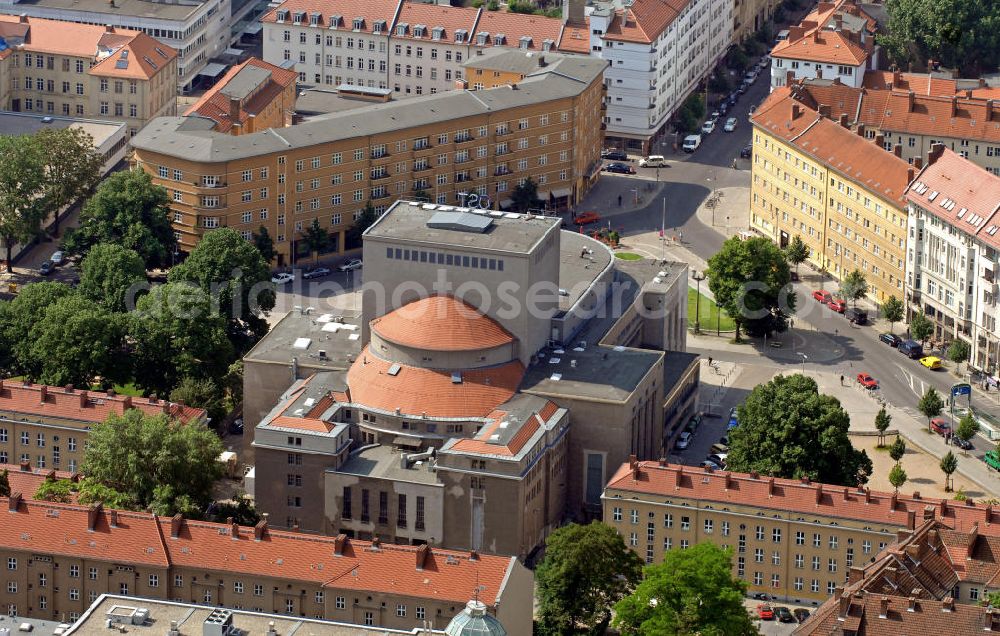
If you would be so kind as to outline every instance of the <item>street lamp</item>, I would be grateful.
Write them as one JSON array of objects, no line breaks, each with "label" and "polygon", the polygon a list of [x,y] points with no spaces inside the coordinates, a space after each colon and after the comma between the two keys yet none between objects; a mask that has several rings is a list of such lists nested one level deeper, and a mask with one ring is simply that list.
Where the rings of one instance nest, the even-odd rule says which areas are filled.
[{"label": "street lamp", "polygon": [[691,276],[696,282],[696,317],[694,330],[696,334],[700,334],[700,284],[703,279],[704,281],[705,276],[704,272],[693,271]]},{"label": "street lamp", "polygon": [[808,358],[809,357],[805,354],[800,352],[798,353],[802,358],[802,373],[804,376],[805,370],[805,364]]},{"label": "street lamp", "polygon": [[721,316],[722,304],[716,300],[717,314],[717,337],[721,337]]}]

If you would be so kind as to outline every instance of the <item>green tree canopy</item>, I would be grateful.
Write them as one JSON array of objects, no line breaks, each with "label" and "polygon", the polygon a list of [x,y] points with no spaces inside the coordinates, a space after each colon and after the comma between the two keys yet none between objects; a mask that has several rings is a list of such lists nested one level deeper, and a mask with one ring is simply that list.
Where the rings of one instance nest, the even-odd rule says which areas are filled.
[{"label": "green tree canopy", "polygon": [[80,214],[80,227],[67,231],[63,242],[64,248],[71,253],[84,255],[94,246],[100,243],[115,243],[138,253],[148,269],[170,265],[176,243],[169,215],[169,198],[165,189],[153,183],[151,177],[143,170],[129,170],[113,173],[98,186],[94,194],[85,204]]},{"label": "green tree canopy", "polygon": [[905,442],[901,436],[897,436],[893,443],[890,445],[889,450],[890,457],[897,463],[904,457],[906,450],[906,446]]},{"label": "green tree canopy", "polygon": [[227,335],[227,321],[220,315],[212,311],[211,300],[205,291],[189,283],[168,283],[154,288],[139,300],[136,311],[128,315],[128,330],[132,345],[136,384],[163,397],[167,396],[183,377],[207,379],[222,377],[236,358],[236,353]]},{"label": "green tree canopy", "polygon": [[945,491],[948,492],[952,491],[951,478],[952,474],[957,470],[958,464],[957,458],[951,450],[941,459],[939,466],[945,475]]},{"label": "green tree canopy", "polygon": [[960,370],[961,364],[969,359],[970,353],[970,346],[968,342],[959,338],[957,338],[951,342],[947,350],[947,356],[950,361],[956,363],[957,367],[956,371]]},{"label": "green tree canopy", "polygon": [[222,390],[211,378],[203,378],[185,377],[169,395],[171,401],[205,409],[212,425],[217,427],[226,414],[222,398]]},{"label": "green tree canopy", "polygon": [[569,524],[554,531],[547,539],[545,557],[536,572],[539,623],[547,634],[571,634],[581,627],[592,629],[608,623],[612,606],[627,594],[641,577],[642,563],[638,556],[628,548],[614,529],[604,523],[594,522],[588,525]]},{"label": "green tree canopy", "polygon": [[131,309],[127,304],[135,301],[138,291],[142,290],[147,281],[145,266],[141,257],[134,251],[113,243],[101,243],[92,248],[81,263],[81,274],[78,292],[84,296],[102,305],[107,309],[114,312],[121,312]]},{"label": "green tree canopy", "polygon": [[269,266],[256,248],[230,228],[220,228],[206,234],[184,262],[174,267],[169,274],[169,282],[191,282],[209,294],[218,307],[218,311],[228,320],[230,337],[238,352],[244,353],[266,333],[267,325],[262,315],[273,308],[275,303],[275,290],[270,281],[271,275]]},{"label": "green tree canopy", "polygon": [[812,481],[853,487],[865,483],[872,471],[872,464],[866,453],[853,448],[847,433],[851,420],[836,398],[819,393],[816,382],[811,378],[797,374],[789,376],[778,375],[769,382],[755,387],[740,408],[738,415],[740,426],[729,433],[730,445],[727,468],[737,472],[755,471],[761,474],[787,478],[809,477]]},{"label": "green tree canopy", "polygon": [[743,604],[746,587],[745,583],[732,576],[732,552],[709,542],[701,542],[686,550],[667,551],[661,564],[646,566],[642,580],[631,594],[615,604],[614,626],[627,636],[643,636],[653,634],[669,634],[679,636],[724,636],[733,635],[748,636],[759,632]]},{"label": "green tree canopy", "polygon": [[72,294],[58,300],[47,308],[31,329],[29,335],[31,343],[30,354],[33,359],[32,367],[41,369],[35,379],[45,384],[60,386],[68,384],[87,387],[100,375],[104,384],[129,378],[131,369],[124,362],[124,316],[110,312],[99,304],[78,294]]},{"label": "green tree canopy", "polygon": [[749,334],[755,336],[785,331],[788,325],[788,315],[795,310],[795,294],[788,285],[790,281],[790,272],[784,253],[770,240],[760,237],[743,240],[734,236],[725,242],[720,252],[710,258],[706,272],[709,279],[709,286],[715,298],[735,321],[737,340],[742,327]]},{"label": "green tree canopy", "polygon": [[802,263],[806,261],[809,255],[809,249],[802,239],[800,235],[796,234],[785,249],[786,260],[796,268],[796,274],[798,271],[798,266]]},{"label": "green tree canopy", "polygon": [[318,258],[319,252],[327,245],[330,239],[329,234],[326,230],[321,227],[318,220],[314,218],[312,222],[305,230],[303,239],[308,246],[313,255],[314,263]]},{"label": "green tree canopy", "polygon": [[544,202],[538,197],[537,186],[537,182],[530,177],[516,185],[511,194],[511,209],[518,212],[525,212],[531,209],[537,209],[544,206]]},{"label": "green tree canopy", "polygon": [[933,387],[929,387],[918,403],[918,409],[928,420],[928,429],[930,426],[930,420],[939,415],[942,411],[944,404],[940,396]]},{"label": "green tree canopy", "polygon": [[700,128],[701,120],[705,117],[706,111],[706,107],[702,95],[698,92],[692,92],[683,102],[676,115],[677,127],[681,132],[688,133],[692,133],[697,132]]},{"label": "green tree canopy", "polygon": [[969,441],[978,434],[980,427],[972,413],[966,413],[960,420],[955,431],[955,435],[960,439],[964,441]]},{"label": "green tree canopy", "polygon": [[261,255],[268,264],[272,263],[276,257],[277,253],[274,247],[274,243],[266,227],[261,225],[258,233],[253,234],[253,241]]},{"label": "green tree canopy", "polygon": [[908,478],[907,474],[900,464],[896,462],[890,470],[888,477],[890,483],[894,488],[896,493],[898,493],[900,487],[904,485]]},{"label": "green tree canopy", "polygon": [[68,479],[45,479],[39,486],[34,494],[34,499],[44,501],[63,503],[68,503],[72,502],[73,494],[79,490],[78,484]]},{"label": "green tree canopy", "polygon": [[362,235],[378,218],[375,208],[371,200],[369,200],[358,217],[346,233],[346,249],[352,249],[361,247],[362,241]]},{"label": "green tree canopy", "polygon": [[889,426],[892,418],[890,414],[886,410],[883,406],[876,415],[874,423],[877,430],[879,432],[878,445],[880,447],[884,445],[884,439],[885,433]]},{"label": "green tree canopy", "polygon": [[982,74],[996,71],[1000,58],[1000,6],[995,2],[983,2],[979,0],[948,0],[944,2],[932,0],[887,0],[884,6],[889,18],[887,27],[877,40],[886,48],[891,59],[904,69],[913,61],[918,69],[927,67],[932,59],[949,68],[958,68],[962,77],[978,77]]},{"label": "green tree canopy", "polygon": [[40,231],[45,211],[43,198],[45,158],[40,145],[35,137],[28,135],[2,135],[0,139],[0,235],[6,250],[6,265],[9,272],[12,267],[12,250],[17,243],[25,243],[35,238]]},{"label": "green tree canopy", "polygon": [[890,323],[890,332],[892,332],[892,327],[896,322],[900,322],[904,316],[904,306],[902,301],[894,296],[890,296],[883,304],[881,308],[883,317]]},{"label": "green tree canopy", "polygon": [[856,306],[856,301],[866,296],[869,290],[869,286],[864,273],[859,269],[854,269],[841,281],[840,288],[840,294],[846,299],[852,301],[852,306]]},{"label": "green tree canopy", "polygon": [[65,128],[44,128],[35,134],[46,162],[43,194],[43,202],[45,213],[54,215],[53,233],[58,235],[59,229],[58,212],[73,201],[89,193],[99,180],[105,158],[93,146],[93,138],[81,128],[75,127]]},{"label": "green tree canopy", "polygon": [[49,281],[26,284],[12,301],[0,303],[0,335],[7,369],[13,374],[25,375],[35,379],[41,374],[41,366],[31,352],[32,341],[30,336],[31,330],[48,308],[57,301],[74,293],[70,287],[62,283]]},{"label": "green tree canopy", "polygon": [[11,494],[11,489],[9,481],[9,472],[6,468],[2,471],[0,471],[0,496],[5,497],[9,497]]},{"label": "green tree canopy", "polygon": [[169,420],[164,414],[148,415],[137,409],[130,409],[122,415],[112,415],[105,421],[94,426],[89,433],[82,470],[89,481],[99,484],[113,500],[126,501],[130,509],[143,510],[150,506],[159,515],[171,515],[205,506],[211,499],[212,484],[223,475],[222,465],[217,461],[223,449],[220,439],[205,426],[196,422],[185,424]]},{"label": "green tree canopy", "polygon": [[912,338],[923,343],[931,336],[934,330],[934,323],[922,312],[918,312],[913,314],[910,321],[910,331]]}]

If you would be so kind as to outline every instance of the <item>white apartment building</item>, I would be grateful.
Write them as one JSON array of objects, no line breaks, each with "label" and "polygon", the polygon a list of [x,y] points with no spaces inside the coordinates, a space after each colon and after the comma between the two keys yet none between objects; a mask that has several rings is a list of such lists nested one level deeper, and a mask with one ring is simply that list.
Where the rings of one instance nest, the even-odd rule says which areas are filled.
[{"label": "white apartment building", "polygon": [[607,89],[606,135],[608,142],[647,155],[676,140],[664,137],[670,119],[686,98],[710,73],[732,43],[734,0],[683,0],[667,3],[657,0],[637,0],[626,7],[617,1],[600,5],[590,14],[591,54],[608,60],[609,67],[605,74]]},{"label": "white apartment building", "polygon": [[908,206],[908,232],[906,288],[908,315],[922,310],[935,324],[934,340],[945,343],[960,337],[971,345],[970,365],[998,379],[997,361],[1000,356],[1000,334],[997,330],[998,258],[1000,250],[1000,179],[938,143],[929,154],[927,164],[917,175],[906,191]]},{"label": "white apartment building", "polygon": [[103,26],[107,25],[142,32],[175,49],[178,53],[178,90],[188,89],[199,73],[206,73],[213,77],[225,69],[219,65],[209,65],[209,60],[223,53],[235,37],[231,34],[232,14],[231,0],[180,0],[172,2],[149,0],[0,0],[0,13],[61,20]]}]

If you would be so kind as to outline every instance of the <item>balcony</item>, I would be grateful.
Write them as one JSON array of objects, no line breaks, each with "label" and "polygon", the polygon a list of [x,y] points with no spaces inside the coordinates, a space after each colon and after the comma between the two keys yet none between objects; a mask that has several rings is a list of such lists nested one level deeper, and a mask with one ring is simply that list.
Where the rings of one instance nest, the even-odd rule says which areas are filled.
[{"label": "balcony", "polygon": [[456,135],[454,142],[459,144],[474,141],[474,139],[471,135],[463,136]]},{"label": "balcony", "polygon": [[371,179],[374,180],[378,180],[388,178],[391,176],[387,171],[383,171],[372,174]]},{"label": "balcony", "polygon": [[501,129],[497,129],[496,132],[496,136],[505,136],[510,134],[511,130],[507,128],[503,128]]},{"label": "balcony", "polygon": [[428,170],[431,168],[431,164],[414,164],[412,171],[414,172],[418,172]]},{"label": "balcony", "polygon": [[511,173],[511,171],[508,167],[504,166],[497,166],[493,175],[498,176],[506,175]]},{"label": "balcony", "polygon": [[371,154],[372,159],[379,159],[384,158],[389,156],[389,153],[384,150],[382,151],[373,151]]},{"label": "balcony", "polygon": [[429,149],[430,147],[429,141],[425,140],[418,140],[414,142],[414,150],[416,151]]}]

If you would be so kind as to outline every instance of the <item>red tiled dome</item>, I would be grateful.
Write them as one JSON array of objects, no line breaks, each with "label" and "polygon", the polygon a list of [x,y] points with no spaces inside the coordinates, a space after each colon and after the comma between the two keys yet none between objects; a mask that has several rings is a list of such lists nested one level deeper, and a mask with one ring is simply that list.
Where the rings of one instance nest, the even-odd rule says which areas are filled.
[{"label": "red tiled dome", "polygon": [[496,322],[468,304],[451,296],[433,296],[412,302],[370,322],[372,330],[384,339],[402,346],[434,351],[469,351],[490,349],[511,343],[515,338]]}]

